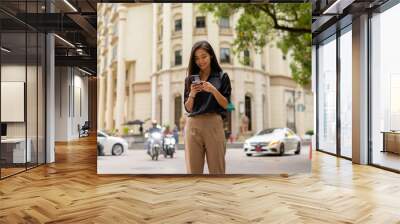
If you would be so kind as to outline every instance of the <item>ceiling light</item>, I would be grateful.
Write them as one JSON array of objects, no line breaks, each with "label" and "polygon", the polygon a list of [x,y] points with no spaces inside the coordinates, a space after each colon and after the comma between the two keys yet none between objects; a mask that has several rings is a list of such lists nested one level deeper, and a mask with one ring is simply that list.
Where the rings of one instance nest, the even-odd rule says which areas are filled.
[{"label": "ceiling light", "polygon": [[10,53],[12,51],[4,47],[1,47],[1,51],[3,51],[7,53]]},{"label": "ceiling light", "polygon": [[60,36],[56,34],[54,34],[56,37],[68,45],[74,48],[75,48],[75,45],[74,45],[65,39]]},{"label": "ceiling light", "polygon": [[78,67],[78,71],[79,70],[84,73],[89,75],[93,75],[87,71],[82,69]]},{"label": "ceiling light", "polygon": [[333,14],[337,15],[338,14],[342,14],[344,9],[346,8],[354,2],[356,0],[337,0],[327,8],[322,14],[326,15]]},{"label": "ceiling light", "polygon": [[334,8],[335,10],[337,6],[340,1],[341,0],[337,0],[325,10],[324,11],[322,14],[326,14],[330,13],[329,14],[333,12],[331,12]]},{"label": "ceiling light", "polygon": [[68,0],[64,0],[64,1],[73,11],[78,12],[78,11]]},{"label": "ceiling light", "polygon": [[79,48],[77,48],[76,51],[79,55],[83,55],[84,53],[83,49]]}]

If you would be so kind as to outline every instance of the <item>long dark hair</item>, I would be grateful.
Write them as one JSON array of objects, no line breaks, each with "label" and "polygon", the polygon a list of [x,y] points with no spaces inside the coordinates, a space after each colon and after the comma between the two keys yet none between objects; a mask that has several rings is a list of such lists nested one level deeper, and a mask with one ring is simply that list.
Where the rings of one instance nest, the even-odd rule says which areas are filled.
[{"label": "long dark hair", "polygon": [[196,50],[200,49],[200,48],[204,50],[211,56],[210,61],[211,73],[216,72],[221,72],[222,70],[218,62],[213,49],[211,45],[206,41],[199,41],[194,44],[192,48],[188,67],[187,72],[187,77],[191,76],[192,75],[199,74],[200,70],[200,69],[195,62],[195,54]]}]

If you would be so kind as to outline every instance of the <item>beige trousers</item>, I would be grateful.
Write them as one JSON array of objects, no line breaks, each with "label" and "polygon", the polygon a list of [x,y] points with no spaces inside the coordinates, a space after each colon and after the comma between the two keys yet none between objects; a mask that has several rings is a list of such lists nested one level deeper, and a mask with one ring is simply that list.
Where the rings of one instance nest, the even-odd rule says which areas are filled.
[{"label": "beige trousers", "polygon": [[225,174],[225,162],[226,144],[222,118],[219,114],[213,113],[206,113],[208,114],[203,114],[192,117],[188,117],[185,128],[185,154],[187,173],[190,174],[203,174],[204,165],[206,157],[208,168],[210,174]]}]

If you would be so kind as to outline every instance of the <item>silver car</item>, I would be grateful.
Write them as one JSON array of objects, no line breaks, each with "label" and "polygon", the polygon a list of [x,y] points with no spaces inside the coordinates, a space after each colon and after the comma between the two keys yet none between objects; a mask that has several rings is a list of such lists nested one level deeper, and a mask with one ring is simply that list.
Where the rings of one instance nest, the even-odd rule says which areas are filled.
[{"label": "silver car", "polygon": [[99,130],[97,132],[97,138],[98,146],[99,150],[98,155],[110,155],[119,156],[126,152],[128,148],[128,142],[124,139],[120,137],[117,137],[111,136]]},{"label": "silver car", "polygon": [[248,139],[244,142],[243,149],[246,155],[249,156],[260,154],[277,154],[282,155],[288,152],[294,152],[295,154],[299,154],[301,150],[301,138],[288,128],[272,128],[266,129],[261,131],[252,137]]}]

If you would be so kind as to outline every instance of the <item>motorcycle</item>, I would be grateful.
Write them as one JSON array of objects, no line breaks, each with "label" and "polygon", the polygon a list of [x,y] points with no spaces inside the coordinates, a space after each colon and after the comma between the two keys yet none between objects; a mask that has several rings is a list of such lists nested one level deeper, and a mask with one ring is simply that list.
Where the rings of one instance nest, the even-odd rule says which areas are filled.
[{"label": "motorcycle", "polygon": [[167,134],[166,136],[165,134],[163,148],[164,157],[167,158],[167,156],[170,156],[172,159],[175,152],[176,146],[176,141],[173,135],[169,134]]},{"label": "motorcycle", "polygon": [[150,148],[148,151],[148,153],[152,159],[153,160],[158,160],[159,155],[162,148],[162,136],[161,132],[153,132],[151,133],[146,133],[146,137],[148,138],[148,143]]}]

